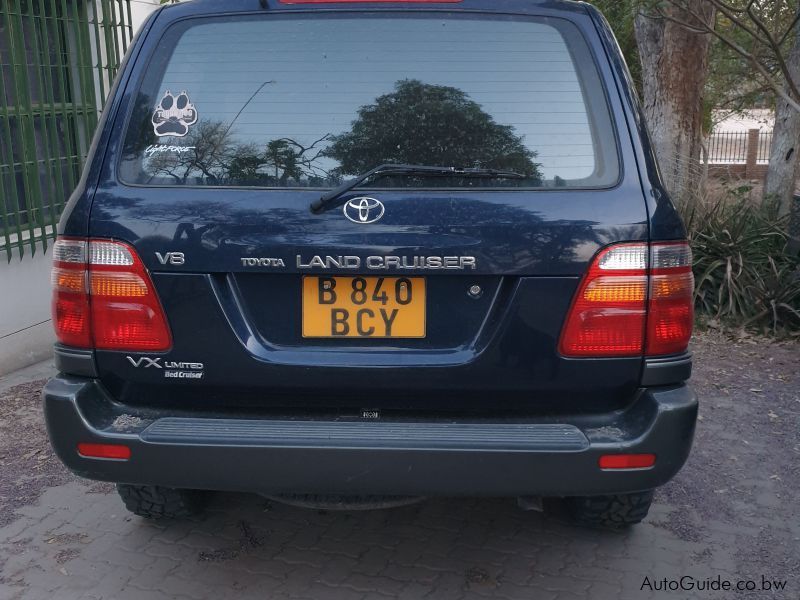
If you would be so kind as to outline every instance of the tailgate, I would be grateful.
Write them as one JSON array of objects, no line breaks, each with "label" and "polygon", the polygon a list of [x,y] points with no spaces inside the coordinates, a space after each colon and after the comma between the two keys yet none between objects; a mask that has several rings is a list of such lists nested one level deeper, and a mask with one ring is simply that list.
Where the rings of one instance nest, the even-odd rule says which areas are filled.
[{"label": "tailgate", "polygon": [[[419,410],[601,410],[629,402],[637,388],[642,359],[566,360],[557,353],[558,338],[575,290],[593,255],[608,243],[648,239],[646,206],[635,170],[630,138],[615,123],[620,101],[602,82],[610,76],[604,55],[592,52],[594,31],[587,18],[571,11],[569,21],[542,7],[542,15],[428,10],[278,10],[260,14],[169,21],[167,10],[154,26],[158,53],[135,69],[118,121],[125,134],[108,147],[106,175],[92,207],[90,235],[131,242],[149,269],[172,331],[173,350],[158,356],[97,352],[103,382],[121,402],[219,408],[248,406],[289,410],[380,408]],[[326,191],[385,162],[479,170],[481,175],[394,174],[370,179],[315,214],[308,207]]]},{"label": "tailgate", "polygon": [[[133,365],[125,353],[97,353],[103,379],[125,402],[230,405],[464,408],[500,406],[543,409],[585,406],[587,398],[599,410],[628,399],[637,387],[642,359],[567,360],[557,354],[558,337],[580,278],[595,252],[619,235],[631,240],[646,239],[644,203],[637,216],[622,190],[601,193],[381,194],[387,206],[383,224],[366,232],[344,219],[340,210],[314,217],[295,193],[283,205],[267,202],[271,195],[260,192],[235,192],[239,197],[221,212],[215,212],[215,192],[192,190],[192,211],[215,213],[213,225],[199,215],[194,222],[147,222],[147,232],[136,241],[137,249],[150,270],[173,332],[174,349],[163,357],[169,364],[202,363],[202,378]],[[424,282],[424,337],[303,337],[304,280]],[[641,218],[641,223],[577,219],[600,203],[606,214]],[[124,221],[128,209],[118,209],[109,221],[96,224],[106,232],[121,222],[146,232],[138,220]],[[452,257],[454,268],[420,268],[420,257]],[[183,265],[160,264],[167,252],[183,255]],[[270,217],[277,212],[292,217],[276,224]],[[188,229],[204,231],[198,237],[182,235]]]}]

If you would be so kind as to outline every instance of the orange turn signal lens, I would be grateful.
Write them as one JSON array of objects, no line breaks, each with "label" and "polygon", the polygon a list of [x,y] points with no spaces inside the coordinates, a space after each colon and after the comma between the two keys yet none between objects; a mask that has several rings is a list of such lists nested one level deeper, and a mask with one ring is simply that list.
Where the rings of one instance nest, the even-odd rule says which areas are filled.
[{"label": "orange turn signal lens", "polygon": [[647,289],[647,276],[610,276],[608,277],[600,277],[592,281],[587,285],[583,295],[584,299],[590,302],[615,303],[642,302],[646,299]]},{"label": "orange turn signal lens", "polygon": [[694,278],[691,272],[672,275],[653,275],[651,282],[651,297],[657,299],[683,297],[692,297],[694,289]]},{"label": "orange turn signal lens", "polygon": [[92,271],[90,276],[91,286],[91,295],[96,296],[127,297],[125,298],[147,296],[148,292],[148,287],[145,281],[138,275],[134,273],[122,272]]},{"label": "orange turn signal lens", "polygon": [[61,292],[69,292],[82,294],[86,292],[85,271],[81,269],[67,268],[63,268],[54,266],[51,272],[51,284],[54,289]]}]

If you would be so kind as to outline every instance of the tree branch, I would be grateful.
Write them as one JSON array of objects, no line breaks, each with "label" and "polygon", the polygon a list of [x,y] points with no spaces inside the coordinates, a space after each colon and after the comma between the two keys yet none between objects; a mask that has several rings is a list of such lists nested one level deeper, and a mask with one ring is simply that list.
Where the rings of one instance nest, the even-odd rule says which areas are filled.
[{"label": "tree branch", "polygon": [[752,9],[752,0],[747,9],[747,13],[751,19],[767,38],[769,47],[771,48],[778,62],[779,68],[785,79],[789,87],[792,94],[800,101],[800,91],[793,79],[792,74],[784,58],[782,49],[771,33],[761,19],[756,15]]},{"label": "tree branch", "polygon": [[[758,59],[755,55],[748,51],[735,41],[707,23],[703,17],[677,0],[665,0],[671,5],[678,8],[691,17],[694,23],[678,18],[670,14],[665,13],[661,7],[656,7],[656,11],[660,18],[674,23],[695,32],[711,34],[749,62],[764,79],[776,94],[784,100],[795,110],[800,111],[800,91],[792,77],[783,57],[782,51],[778,46],[779,56],[775,57],[783,62],[782,73],[786,80],[789,93],[785,90],[783,85],[775,80],[770,72]],[[731,7],[720,0],[706,0],[710,4],[717,8],[737,26],[748,32],[755,39],[772,48],[771,44],[758,35],[731,12]],[[649,14],[641,13],[647,18],[653,18]]]}]

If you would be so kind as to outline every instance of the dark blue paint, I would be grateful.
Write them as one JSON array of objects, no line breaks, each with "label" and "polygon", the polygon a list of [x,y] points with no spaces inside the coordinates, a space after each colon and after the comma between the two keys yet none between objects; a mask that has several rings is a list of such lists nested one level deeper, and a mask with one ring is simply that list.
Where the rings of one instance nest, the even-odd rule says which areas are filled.
[{"label": "dark blue paint", "polygon": [[[133,370],[123,353],[98,352],[98,366],[105,385],[116,398],[125,403],[206,406],[370,406],[437,409],[601,410],[630,403],[637,391],[643,360],[565,360],[557,354],[557,340],[573,294],[594,253],[612,242],[683,238],[684,228],[661,183],[648,135],[621,56],[603,19],[586,4],[522,0],[466,0],[459,4],[398,4],[286,5],[270,0],[265,11],[257,0],[199,1],[167,7],[152,17],[131,49],[99,127],[84,175],[59,225],[60,234],[115,238],[134,244],[153,276],[173,331],[174,347],[167,359],[203,362],[207,370],[203,380],[165,383],[146,370]],[[338,206],[316,216],[307,209],[320,192],[300,189],[289,190],[133,187],[120,184],[116,176],[124,121],[135,99],[136,84],[165,29],[177,19],[224,13],[349,10],[468,10],[567,18],[581,30],[597,60],[616,126],[623,174],[617,187],[608,190],[470,191],[357,190],[379,198],[387,208],[382,221],[365,227],[345,220]],[[404,272],[431,278],[427,312],[432,320],[426,340],[366,341],[302,340],[299,333],[300,282],[295,265],[296,256],[326,255],[475,256],[479,269],[463,272]],[[282,258],[288,267],[277,272],[242,267],[241,257]],[[188,257],[184,266],[162,266],[154,252],[181,251]],[[465,289],[477,281],[488,291],[479,302],[467,299]]]}]

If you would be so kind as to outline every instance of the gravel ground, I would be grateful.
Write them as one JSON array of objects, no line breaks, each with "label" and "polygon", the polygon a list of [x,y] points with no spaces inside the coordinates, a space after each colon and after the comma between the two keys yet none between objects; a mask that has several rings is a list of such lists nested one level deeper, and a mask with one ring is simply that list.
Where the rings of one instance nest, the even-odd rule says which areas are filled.
[{"label": "gravel ground", "polygon": [[47,440],[41,408],[40,393],[46,380],[38,380],[13,387],[0,396],[0,528],[16,520],[16,510],[34,503],[45,490],[76,479],[56,458]]},{"label": "gravel ground", "polygon": [[[46,440],[39,401],[40,380],[0,392],[0,598],[98,598],[299,598],[436,598],[495,597],[546,600],[633,598],[800,598],[800,343],[775,343],[752,337],[733,339],[716,332],[704,332],[694,341],[695,367],[694,386],[701,400],[701,418],[692,455],[682,473],[658,492],[648,521],[626,533],[601,533],[572,528],[544,515],[519,511],[511,499],[435,499],[414,506],[366,513],[313,511],[279,505],[254,496],[217,494],[207,516],[187,522],[151,524],[126,514],[111,485],[74,478],[55,458]],[[677,578],[685,574],[708,578],[788,580],[783,592],[720,593],[654,592],[643,588],[643,579]]]}]

